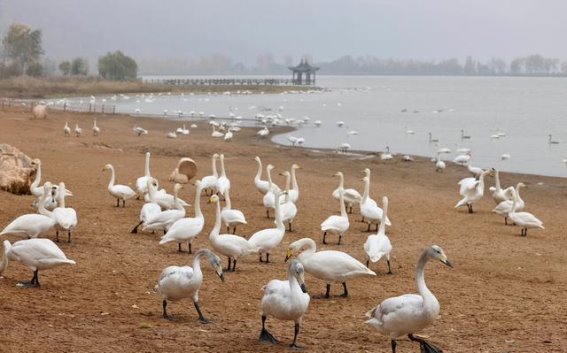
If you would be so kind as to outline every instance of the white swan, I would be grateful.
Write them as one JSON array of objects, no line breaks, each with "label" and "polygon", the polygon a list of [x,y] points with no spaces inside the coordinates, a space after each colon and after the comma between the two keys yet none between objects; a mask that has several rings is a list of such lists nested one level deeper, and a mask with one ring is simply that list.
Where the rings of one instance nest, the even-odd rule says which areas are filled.
[{"label": "white swan", "polygon": [[[270,190],[269,181],[261,179],[263,170],[262,163],[260,157],[256,156],[255,160],[258,164],[258,170],[254,180],[256,187],[260,193],[265,194]],[[279,191],[281,191],[281,189],[274,183],[272,183],[272,187]]]},{"label": "white swan", "polygon": [[[140,211],[140,217],[139,215],[140,222],[132,229],[131,234],[138,234],[138,227],[144,224],[151,217],[161,212],[161,206],[153,200],[150,199],[149,202],[145,203]],[[157,187],[157,180],[151,177],[147,179],[148,189],[149,191],[153,187]],[[153,196],[153,192],[150,197]]]},{"label": "white swan", "polygon": [[116,207],[119,207],[120,203],[120,199],[124,208],[126,200],[130,199],[136,196],[136,192],[128,186],[124,185],[115,185],[115,172],[114,167],[110,164],[104,165],[103,171],[107,170],[111,170],[111,177],[110,181],[108,185],[108,190],[111,195],[117,199],[117,203]]},{"label": "white swan", "polygon": [[516,212],[519,197],[515,190],[512,190],[514,197],[511,211],[508,214],[508,216],[513,223],[521,227],[521,236],[527,236],[527,230],[530,229],[536,229],[534,228],[544,229],[543,222],[537,218],[533,214],[526,212]]},{"label": "white swan", "polygon": [[99,136],[101,129],[100,131],[100,127],[97,126],[96,117],[93,122],[93,126],[92,128],[93,132],[93,136]]},{"label": "white swan", "polygon": [[[78,221],[76,211],[72,208],[66,208],[65,203],[65,192],[59,192],[58,199],[58,207],[52,211],[52,217],[55,221],[56,237],[56,241],[59,242],[59,231],[68,231],[68,243],[72,242],[71,241],[71,233],[73,229],[77,225]],[[59,190],[66,190],[65,185],[62,181],[59,185]]]},{"label": "white swan", "polygon": [[327,287],[325,297],[329,299],[330,293],[331,283],[342,283],[344,291],[342,297],[348,297],[348,291],[346,281],[365,276],[375,276],[376,274],[353,257],[346,253],[333,250],[329,250],[316,252],[316,245],[315,241],[309,238],[303,238],[290,244],[286,256],[286,261],[290,258],[295,255],[302,264],[307,272],[317,278],[327,282]]},{"label": "white swan", "polygon": [[[492,212],[496,213],[504,217],[506,226],[507,224],[508,216],[509,212],[511,212],[513,204],[513,201],[508,200],[504,200],[495,207]],[[520,194],[520,188],[526,185],[520,182],[517,185],[515,189],[517,197],[516,207],[516,211],[522,211],[525,206],[525,202],[521,199]],[[514,196],[512,189],[508,189],[503,193],[510,194],[512,200]]]},{"label": "white swan", "polygon": [[471,158],[471,152],[467,152],[467,153],[462,154],[455,157],[453,161],[455,163],[461,165],[465,166],[464,165],[468,164]]},{"label": "white swan", "polygon": [[196,252],[192,266],[169,266],[164,269],[161,274],[155,290],[162,296],[163,317],[167,319],[171,319],[166,310],[168,301],[178,301],[185,298],[192,298],[196,310],[199,316],[198,321],[204,324],[211,323],[203,315],[200,309],[199,302],[199,290],[203,281],[203,274],[200,267],[201,259],[206,256],[211,266],[224,283],[221,261],[219,257],[207,249],[201,249]]},{"label": "white swan", "polygon": [[209,240],[214,250],[223,255],[228,257],[228,265],[226,271],[230,271],[234,272],[236,267],[236,263],[239,258],[253,253],[255,249],[251,246],[250,242],[241,236],[230,234],[220,234],[221,224],[221,212],[219,199],[217,195],[212,195],[208,202],[215,204],[216,210],[215,224],[209,235]]},{"label": "white swan", "polygon": [[139,197],[148,193],[148,179],[151,178],[150,167],[150,160],[151,154],[150,152],[146,152],[145,157],[144,172],[144,176],[137,178],[136,183],[136,189],[138,193]]},{"label": "white swan", "polygon": [[218,174],[216,166],[216,161],[219,156],[216,152],[212,157],[212,175],[206,176],[201,179],[201,183],[203,190],[208,191],[210,191],[210,195],[218,191]]},{"label": "white swan", "polygon": [[390,337],[391,341],[392,352],[396,353],[396,340],[403,335],[408,334],[410,339],[420,342],[422,352],[431,352],[429,353],[442,352],[436,347],[432,346],[421,338],[418,338],[412,335],[433,324],[439,315],[440,307],[438,300],[436,298],[426,286],[424,275],[424,269],[427,262],[431,259],[438,260],[450,267],[452,266],[441,248],[435,244],[426,248],[421,255],[416,270],[416,281],[418,294],[407,294],[386,299],[381,304],[367,312],[366,315],[369,319],[366,323],[377,329],[382,334]]},{"label": "white swan", "polygon": [[342,172],[338,172],[333,176],[338,176],[340,179],[340,183],[338,187],[333,191],[332,195],[336,200],[340,201],[340,197],[339,190],[342,189],[343,191],[343,195],[344,201],[348,207],[350,213],[352,213],[352,209],[354,204],[360,204],[362,197],[358,191],[352,188],[344,189],[344,176]]},{"label": "white swan", "polygon": [[148,130],[145,129],[139,126],[134,126],[133,130],[137,135],[138,136],[144,135],[148,134]]},{"label": "white swan", "polygon": [[296,174],[296,170],[302,168],[298,165],[294,163],[291,167],[291,189],[289,192],[289,196],[292,202],[295,204],[297,203],[299,196],[299,187],[297,181]]},{"label": "white swan", "polygon": [[385,232],[385,219],[387,215],[388,205],[388,199],[385,195],[382,200],[383,204],[383,210],[382,219],[377,234],[368,236],[364,245],[364,249],[366,254],[366,266],[369,267],[369,262],[376,263],[385,255],[388,267],[388,274],[392,274],[391,268],[390,257],[392,246],[390,241]]},{"label": "white swan", "polygon": [[485,176],[491,172],[491,170],[484,170],[481,174],[478,180],[473,177],[463,179],[459,181],[458,185],[460,185],[460,195],[464,197],[456,204],[455,208],[467,205],[469,213],[473,213],[473,204],[478,201],[483,197],[484,193],[484,188],[485,184],[484,180]]},{"label": "white swan", "polygon": [[221,153],[220,158],[221,174],[218,178],[217,184],[219,193],[224,196],[225,192],[230,188],[230,181],[227,177],[224,162],[224,155],[222,154]]},{"label": "white swan", "polygon": [[64,135],[65,137],[69,137],[71,134],[71,130],[68,124],[68,122],[65,122],[64,129]]},{"label": "white swan", "polygon": [[391,160],[393,159],[393,155],[390,151],[390,150],[389,146],[386,146],[386,152],[384,152],[380,153],[380,156],[381,160]]},{"label": "white swan", "polygon": [[340,245],[342,237],[349,229],[349,221],[345,206],[343,189],[339,188],[339,192],[340,208],[341,216],[333,215],[329,216],[326,220],[321,223],[321,231],[323,231],[323,244],[327,244],[326,239],[327,233],[336,234],[338,235],[338,241],[337,245]]},{"label": "white swan", "polygon": [[195,183],[196,190],[195,191],[195,202],[194,206],[195,212],[195,217],[182,218],[175,221],[162,237],[159,244],[162,245],[172,242],[178,242],[178,251],[181,252],[181,243],[187,241],[190,255],[192,252],[192,241],[200,234],[203,229],[205,221],[200,206],[200,200],[202,188],[199,179]]},{"label": "white swan", "polygon": [[75,261],[68,259],[58,246],[49,239],[28,239],[18,241],[13,244],[6,240],[3,242],[4,248],[4,255],[0,265],[0,276],[4,273],[7,268],[9,261],[19,261],[29,268],[33,271],[33,276],[30,282],[21,283],[25,286],[39,287],[39,270],[47,269],[66,264],[75,265]]},{"label": "white swan", "polygon": [[294,331],[294,338],[293,342],[290,346],[297,349],[301,349],[296,343],[303,317],[307,310],[309,305],[310,299],[304,280],[304,269],[301,263],[296,260],[292,260],[288,268],[288,280],[284,281],[274,279],[262,288],[264,292],[261,302],[261,312],[262,328],[259,340],[266,343],[277,344],[278,340],[266,329],[265,324],[267,317],[271,316],[277,319],[295,322]]},{"label": "white swan", "polygon": [[280,194],[280,197],[285,196],[283,204],[280,199],[280,206],[279,204],[281,215],[282,220],[283,224],[288,223],[289,231],[292,232],[292,223],[293,223],[298,211],[297,206],[291,201],[289,193],[290,191],[290,181],[291,177],[289,171],[285,171],[279,174],[286,177],[286,183],[285,194]]},{"label": "white swan", "polygon": [[[37,207],[38,201],[43,197],[44,191],[44,186],[39,186],[41,181],[42,175],[41,160],[36,159],[31,162],[32,166],[36,166],[36,174],[34,180],[30,186],[30,191],[36,198],[32,204],[33,207]],[[53,195],[51,194],[51,190],[48,198],[44,202],[44,207],[48,210],[53,210],[57,205],[57,200],[60,191],[57,186],[53,186],[53,189],[55,189],[55,194]],[[65,189],[65,196],[73,196],[72,191]]]},{"label": "white swan", "polygon": [[[282,241],[284,237],[286,228],[282,221],[282,216],[280,210],[280,202],[275,202],[275,221],[276,227],[261,230],[253,234],[248,240],[250,244],[260,256],[260,262],[263,262],[262,254],[266,253],[266,262],[269,263],[269,256],[273,249],[275,249]],[[274,191],[275,200],[279,200],[280,192]],[[286,194],[285,190],[282,194]]]},{"label": "white swan", "polygon": [[158,231],[163,230],[165,233],[173,223],[182,218],[185,217],[186,211],[184,207],[179,201],[178,194],[182,187],[182,184],[174,184],[174,193],[173,208],[161,212],[151,216],[148,219],[142,227],[142,230],[147,231]]},{"label": "white swan", "polygon": [[483,171],[484,170],[478,167],[474,167],[470,164],[470,160],[469,163],[465,164],[467,165],[467,170],[477,179],[479,178]]},{"label": "white swan", "polygon": [[221,132],[216,130],[216,129],[215,125],[212,125],[212,132],[211,136],[217,138],[225,137],[223,136],[225,135]]},{"label": "white swan", "polygon": [[[157,180],[153,183],[149,184],[148,193],[146,196],[148,202],[154,202],[158,204],[164,210],[178,209],[175,196],[167,193],[164,189],[157,190],[157,184],[158,186]],[[181,198],[177,197],[177,203],[184,207],[191,206]]]},{"label": "white swan", "polygon": [[44,209],[45,200],[49,197],[51,197],[52,189],[51,183],[47,182],[44,185],[44,193],[38,204],[38,209],[41,214],[25,214],[18,217],[4,228],[0,233],[0,235],[8,235],[8,234],[30,238],[36,238],[41,234],[48,232],[51,228],[55,226],[55,222],[51,216],[51,212]]},{"label": "white swan", "polygon": [[82,128],[79,127],[77,122],[74,129],[74,132],[76,136],[76,137],[80,137],[82,134]]},{"label": "white swan", "polygon": [[266,209],[266,212],[267,218],[270,218],[269,213],[270,209],[276,208],[275,207],[275,200],[274,192],[280,192],[280,190],[276,190],[273,186],[274,185],[272,181],[271,175],[271,171],[274,169],[274,165],[269,164],[266,168],[266,172],[268,177],[268,181],[269,189],[263,197],[263,204]]},{"label": "white swan", "polygon": [[[365,184],[363,196],[360,206],[361,213],[365,220],[368,224],[368,231],[370,231],[371,223],[376,223],[376,229],[378,229],[378,224],[381,220],[383,211],[380,207],[378,207],[374,200],[369,199],[369,194],[370,182],[369,177],[366,176],[362,179]],[[386,225],[391,227],[391,223],[388,217],[386,217]]]},{"label": "white swan", "polygon": [[495,179],[495,184],[494,186],[489,188],[489,190],[495,203],[498,205],[504,201],[508,201],[507,200],[511,201],[513,197],[511,192],[509,190],[511,187],[504,189],[501,188],[501,185],[499,175],[499,171],[496,169],[494,169]]},{"label": "white swan", "polygon": [[436,168],[436,172],[442,172],[444,171],[446,167],[446,163],[440,158],[440,153],[437,153],[437,157],[435,161],[436,162],[435,164]]},{"label": "white swan", "polygon": [[230,189],[227,189],[225,195],[225,207],[223,207],[221,214],[221,218],[227,229],[227,232],[230,232],[230,228],[234,229],[233,230],[233,235],[236,231],[237,225],[242,224],[248,224],[244,215],[240,210],[236,209],[232,209],[232,206],[230,196]]}]

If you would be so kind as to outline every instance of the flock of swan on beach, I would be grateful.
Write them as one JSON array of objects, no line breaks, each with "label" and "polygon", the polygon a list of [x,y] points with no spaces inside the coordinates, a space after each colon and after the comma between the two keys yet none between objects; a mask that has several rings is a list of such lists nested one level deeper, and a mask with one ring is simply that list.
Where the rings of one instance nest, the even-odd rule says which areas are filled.
[{"label": "flock of swan on beach", "polygon": [[[146,232],[163,232],[159,245],[177,244],[177,250],[182,252],[182,245],[187,244],[189,253],[193,252],[192,241],[203,232],[205,219],[201,209],[201,197],[205,194],[209,203],[215,208],[214,226],[209,235],[209,243],[212,250],[202,249],[195,252],[192,266],[169,266],[162,271],[154,290],[162,296],[163,318],[170,319],[167,309],[168,303],[191,297],[201,323],[208,323],[200,307],[198,294],[203,281],[201,262],[204,258],[224,282],[223,271],[235,272],[239,259],[256,253],[260,262],[270,263],[270,256],[281,244],[287,231],[291,231],[298,212],[297,204],[300,194],[297,175],[300,166],[293,164],[289,170],[279,174],[286,178],[285,188],[280,188],[272,179],[273,164],[264,168],[260,157],[254,157],[259,167],[253,181],[262,196],[262,204],[269,219],[272,213],[276,226],[262,229],[247,237],[237,233],[238,225],[247,224],[245,214],[233,206],[230,194],[231,182],[228,178],[224,154],[213,154],[211,160],[212,174],[195,181],[194,217],[189,217],[185,211],[189,204],[178,196],[183,185],[175,183],[172,194],[160,188],[158,180],[150,175],[150,153],[146,152],[144,175],[136,179],[135,190],[126,185],[118,184],[115,168],[109,163],[102,170],[111,172],[107,191],[116,201],[116,207],[126,207],[126,202],[136,198],[145,201],[131,233]],[[375,226],[364,244],[365,264],[345,252],[333,250],[317,251],[316,240],[304,238],[291,243],[287,249],[285,260],[290,260],[286,281],[273,279],[263,287],[264,293],[261,303],[261,342],[279,343],[266,327],[267,317],[294,322],[294,338],[291,346],[296,348],[301,323],[311,300],[305,282],[305,272],[326,283],[325,298],[330,298],[331,284],[342,284],[344,298],[349,296],[347,282],[360,277],[377,275],[369,267],[384,258],[388,268],[388,274],[392,274],[390,259],[392,245],[386,233],[387,227],[392,225],[388,215],[388,198],[384,196],[380,205],[370,197],[371,170],[367,167],[363,172],[363,193],[345,186],[343,173],[337,171],[338,187],[330,194],[339,204],[340,215],[332,214],[321,223],[321,243],[326,245],[330,237],[336,238],[338,246],[350,228],[349,215],[357,205],[369,232]],[[71,243],[73,230],[78,222],[77,211],[65,205],[65,199],[74,195],[64,184],[41,183],[41,161],[36,159],[33,163],[38,168],[31,188],[37,213],[25,214],[15,219],[1,231],[0,235],[13,235],[29,238],[11,243],[5,239],[0,274],[4,273],[10,261],[19,261],[33,271],[32,280],[18,285],[40,287],[39,271],[66,264],[75,265],[52,240],[38,237],[54,229],[59,243],[59,232],[67,233],[67,241]],[[437,260],[448,266],[453,267],[440,246],[432,245],[426,247],[419,259],[416,271],[417,294],[407,294],[386,299],[367,313],[367,323],[391,339],[391,349],[395,353],[398,338],[405,335],[419,343],[423,352],[441,352],[442,351],[415,334],[434,323],[440,312],[440,303],[426,285],[424,277],[425,264],[430,260]],[[469,212],[473,213],[473,205],[483,197],[487,174],[495,177],[495,185],[489,189],[496,206],[493,211],[521,229],[521,235],[526,236],[528,229],[543,228],[542,222],[529,212],[522,212],[526,204],[520,197],[521,182],[514,187],[502,188],[497,169],[483,170],[469,166],[470,152],[465,164],[473,176],[459,181],[461,199],[455,207],[467,206]],[[227,258],[227,267],[223,270],[220,255]],[[100,134],[100,129],[94,121],[93,134]],[[70,130],[66,122],[64,132],[70,136]],[[212,124],[214,134],[221,126]],[[79,128],[76,124],[75,135],[80,136]],[[237,126],[231,126],[223,136],[230,132]],[[220,173],[216,168],[220,161]],[[264,169],[267,179],[263,179]]]}]

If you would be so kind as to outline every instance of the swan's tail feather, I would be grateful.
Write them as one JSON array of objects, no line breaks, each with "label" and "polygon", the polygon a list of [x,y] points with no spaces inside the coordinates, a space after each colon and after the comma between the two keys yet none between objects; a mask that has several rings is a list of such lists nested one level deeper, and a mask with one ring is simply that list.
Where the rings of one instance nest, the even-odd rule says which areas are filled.
[{"label": "swan's tail feather", "polygon": [[68,264],[71,265],[76,265],[76,262],[73,260],[67,259],[64,261],[63,262]]},{"label": "swan's tail feather", "polygon": [[3,243],[4,247],[4,251],[2,260],[0,263],[0,275],[2,275],[7,268],[9,259],[8,260],[8,255],[11,248],[11,243],[7,240],[6,239]]},{"label": "swan's tail feather", "polygon": [[458,202],[455,207],[456,208],[460,207],[466,204],[467,200],[468,199],[464,198]]}]

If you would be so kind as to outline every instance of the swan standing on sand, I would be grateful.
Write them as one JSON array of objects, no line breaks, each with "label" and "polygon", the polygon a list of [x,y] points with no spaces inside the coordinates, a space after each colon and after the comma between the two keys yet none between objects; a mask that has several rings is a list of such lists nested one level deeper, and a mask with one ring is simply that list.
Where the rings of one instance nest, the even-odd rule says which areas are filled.
[{"label": "swan standing on sand", "polygon": [[[280,203],[279,201],[281,193],[277,191],[273,191],[276,202],[275,203],[275,221],[276,227],[261,230],[253,234],[248,241],[255,251],[259,253],[259,261],[264,262],[261,254],[266,253],[266,263],[269,263],[269,256],[272,250],[276,248],[282,241],[285,234],[286,228],[282,221],[282,217],[280,209]],[[284,191],[283,194],[288,193]]]},{"label": "swan standing on sand", "polygon": [[477,167],[473,167],[470,163],[470,160],[467,164],[467,170],[477,179],[479,178],[483,171],[481,168]]},{"label": "swan standing on sand", "polygon": [[513,198],[511,192],[508,190],[512,188],[512,187],[506,189],[502,189],[501,186],[499,175],[499,171],[496,169],[494,169],[495,179],[495,184],[494,186],[489,188],[489,190],[495,203],[498,205],[504,201],[511,200]]},{"label": "swan standing on sand", "polygon": [[206,256],[211,266],[224,283],[224,277],[220,258],[208,249],[201,249],[197,251],[193,260],[193,267],[187,266],[170,266],[164,269],[161,274],[156,289],[162,297],[163,317],[169,320],[173,319],[166,313],[167,301],[178,301],[182,299],[190,297],[193,301],[196,310],[199,316],[198,321],[203,324],[211,323],[203,315],[200,309],[198,293],[203,281],[203,274],[200,267],[201,259]]},{"label": "swan standing on sand", "polygon": [[237,260],[241,257],[246,256],[254,252],[254,249],[248,240],[240,236],[231,234],[220,234],[221,224],[221,217],[220,202],[217,195],[212,195],[208,202],[215,204],[216,210],[215,224],[209,235],[209,240],[214,250],[228,258],[228,265],[226,271],[235,271]]},{"label": "swan standing on sand", "polygon": [[392,353],[396,353],[397,339],[401,336],[407,334],[410,340],[419,342],[421,347],[421,352],[437,353],[441,353],[440,349],[431,345],[424,340],[412,335],[433,324],[439,315],[440,305],[438,301],[431,291],[427,288],[424,276],[424,269],[427,262],[432,259],[440,261],[449,267],[453,267],[440,247],[436,245],[432,245],[425,249],[419,259],[416,271],[416,281],[418,294],[406,294],[396,297],[392,297],[385,300],[379,305],[365,314],[370,319],[365,322],[376,329],[382,334],[390,337],[391,343]]},{"label": "swan standing on sand", "polygon": [[[366,176],[362,179],[365,184],[363,196],[361,203],[361,213],[368,225],[367,231],[370,231],[371,223],[376,223],[376,230],[378,230],[378,224],[381,220],[383,211],[380,207],[378,207],[374,200],[370,199],[369,194],[370,182],[369,177]],[[386,225],[391,227],[391,223],[388,217],[386,217]]]},{"label": "swan standing on sand", "polygon": [[215,138],[219,138],[224,137],[224,134],[222,132],[218,131],[216,131],[216,129],[215,125],[212,125],[212,132],[211,136]]},{"label": "swan standing on sand", "polygon": [[[286,177],[286,189],[285,198],[283,204],[280,200],[280,211],[282,216],[282,220],[283,224],[288,223],[288,230],[292,233],[292,224],[297,214],[298,210],[296,205],[291,201],[289,193],[290,191],[290,174],[287,170],[279,174]],[[279,195],[284,195],[283,193]]]},{"label": "swan standing on sand", "polygon": [[[155,215],[161,212],[161,208],[159,204],[154,201],[155,200],[150,199],[150,201],[145,203],[142,208],[140,212],[140,217],[139,215],[140,222],[132,229],[131,234],[138,234],[138,227],[142,225]],[[147,179],[147,187],[149,191],[153,187],[157,187],[157,180],[151,177]],[[153,197],[153,191],[152,194]]]},{"label": "swan standing on sand", "polygon": [[75,126],[74,132],[76,136],[76,137],[80,137],[82,134],[82,128],[79,127],[77,122]]},{"label": "swan standing on sand", "polygon": [[218,191],[218,174],[216,166],[216,161],[219,156],[216,152],[212,157],[212,175],[206,176],[205,177],[201,179],[201,184],[202,188],[206,191],[206,195],[209,195],[208,191],[210,191],[210,195]]},{"label": "swan standing on sand", "polygon": [[285,258],[286,262],[290,258],[295,255],[302,264],[307,272],[319,279],[324,280],[327,284],[325,298],[330,298],[330,293],[331,283],[342,283],[344,291],[342,297],[348,297],[348,291],[346,281],[360,277],[367,276],[375,276],[376,274],[350,255],[343,252],[331,250],[316,252],[316,242],[309,238],[303,238],[290,244]]},{"label": "swan standing on sand", "polygon": [[[256,187],[261,194],[265,195],[270,189],[269,181],[261,179],[263,170],[262,163],[260,157],[256,156],[255,160],[258,164],[258,170],[254,180]],[[281,189],[274,183],[272,183],[272,187],[279,191],[281,191]]]},{"label": "swan standing on sand", "polygon": [[441,161],[440,155],[440,151],[439,153],[438,151],[436,161],[435,159],[436,172],[442,172],[444,171],[446,167],[446,163],[442,160]]},{"label": "swan standing on sand", "polygon": [[387,217],[388,203],[388,199],[385,195],[382,200],[383,202],[383,210],[382,219],[380,223],[379,229],[376,235],[369,235],[364,245],[364,249],[366,254],[366,265],[369,269],[369,263],[370,261],[374,263],[378,262],[383,256],[387,256],[386,257],[388,268],[388,274],[392,274],[391,267],[390,259],[390,255],[392,250],[392,246],[388,237],[385,232],[385,218]]},{"label": "swan standing on sand", "polygon": [[[164,210],[178,209],[178,205],[176,203],[176,199],[174,195],[169,194],[163,189],[157,190],[158,183],[156,179],[152,179],[156,182],[149,184],[148,192],[144,198],[149,202],[154,202],[158,204]],[[184,207],[189,206],[189,204],[177,196],[177,203]]]},{"label": "swan standing on sand", "polygon": [[240,210],[236,209],[232,209],[232,206],[230,196],[230,189],[227,189],[225,195],[225,205],[222,210],[221,215],[222,220],[226,227],[228,232],[230,232],[230,228],[234,229],[233,230],[232,234],[235,234],[237,225],[242,224],[248,224],[244,215]]},{"label": "swan standing on sand", "polygon": [[526,212],[516,212],[517,206],[519,201],[519,196],[514,189],[513,192],[512,210],[507,214],[511,221],[516,225],[521,227],[521,236],[527,236],[527,230],[539,228],[540,229],[544,229],[543,222],[537,218],[533,214]]},{"label": "swan standing on sand", "polygon": [[323,232],[323,238],[322,243],[327,245],[326,240],[327,233],[336,234],[338,235],[338,241],[337,245],[340,245],[342,237],[349,229],[349,221],[348,216],[346,210],[344,199],[344,193],[343,189],[339,188],[339,192],[340,208],[341,216],[333,215],[329,216],[326,220],[321,223],[321,229]]},{"label": "swan standing on sand", "polygon": [[110,164],[104,165],[103,171],[107,170],[111,170],[111,177],[110,181],[108,185],[108,190],[111,195],[117,199],[117,203],[116,207],[119,207],[120,203],[121,199],[123,207],[125,207],[125,202],[130,199],[136,196],[136,192],[135,192],[128,186],[119,184],[115,186],[115,172],[114,167]]},{"label": "swan standing on sand", "polygon": [[296,260],[292,260],[288,268],[288,281],[283,281],[274,279],[262,288],[264,292],[261,303],[261,312],[262,328],[259,339],[263,343],[277,344],[280,342],[265,328],[265,323],[268,316],[271,316],[277,319],[295,322],[294,333],[294,339],[290,347],[298,349],[302,349],[296,343],[303,317],[307,310],[309,305],[310,299],[304,280],[304,269],[301,263]]},{"label": "swan standing on sand", "polygon": [[29,268],[33,271],[33,276],[30,282],[20,283],[27,287],[39,287],[39,270],[47,269],[66,264],[75,265],[75,261],[68,259],[58,246],[49,239],[28,239],[18,241],[13,244],[6,240],[4,242],[4,255],[0,265],[0,276],[4,273],[7,268],[9,261],[19,261]]},{"label": "swan standing on sand", "polygon": [[[508,216],[509,212],[511,212],[513,204],[513,201],[508,200],[504,200],[495,207],[492,212],[496,213],[504,217],[505,221],[505,225],[507,225]],[[519,193],[521,187],[525,187],[525,184],[519,182],[515,189],[517,197],[516,207],[516,211],[521,211],[524,209],[525,205],[524,201],[520,198],[520,191]],[[505,193],[511,194],[513,199],[512,189],[505,191]]]},{"label": "swan standing on sand", "polygon": [[230,181],[227,177],[224,162],[224,155],[222,154],[221,153],[220,158],[221,174],[217,181],[218,189],[219,193],[224,196],[225,192],[231,187]]},{"label": "swan standing on sand", "polygon": [[[44,194],[44,186],[39,186],[41,181],[42,173],[41,164],[41,160],[36,159],[31,162],[32,166],[36,166],[36,174],[34,180],[30,186],[30,191],[36,198],[32,204],[32,206],[37,208],[37,204],[42,198]],[[58,197],[59,189],[55,186],[52,187],[55,188],[55,196],[49,189],[49,196],[44,202],[44,207],[48,210],[52,210],[57,206],[57,202],[56,198]],[[72,196],[72,194],[69,190],[65,190],[66,196]]]},{"label": "swan standing on sand", "polygon": [[[65,208],[65,192],[59,192],[58,199],[58,207],[52,211],[52,217],[55,221],[56,237],[56,241],[59,242],[59,231],[68,231],[68,243],[72,242],[71,241],[71,231],[78,223],[76,211],[72,208]],[[59,185],[59,190],[66,190],[65,185],[62,181]]]},{"label": "swan standing on sand", "polygon": [[7,226],[0,232],[0,236],[10,234],[30,238],[36,238],[41,234],[48,232],[51,228],[55,226],[55,220],[51,217],[51,213],[44,208],[45,200],[50,197],[51,197],[52,187],[51,183],[47,182],[44,185],[44,193],[38,204],[38,209],[40,214],[32,213],[34,214],[25,214],[18,217]]},{"label": "swan standing on sand", "polygon": [[485,175],[489,174],[494,169],[483,171],[480,176],[478,180],[473,177],[463,179],[459,181],[458,185],[460,185],[460,195],[464,197],[456,204],[455,208],[467,205],[469,213],[473,213],[473,204],[478,201],[483,197],[484,193],[485,182],[484,181]]},{"label": "swan standing on sand", "polygon": [[136,134],[138,137],[142,135],[147,135],[149,131],[139,126],[134,126],[133,130]]},{"label": "swan standing on sand", "polygon": [[150,217],[144,225],[143,224],[142,230],[147,231],[158,231],[163,230],[165,234],[169,228],[173,224],[178,220],[185,217],[186,211],[184,207],[179,201],[178,194],[182,187],[182,185],[178,183],[174,185],[174,195],[173,208],[161,212]]},{"label": "swan standing on sand", "polygon": [[276,185],[272,183],[271,172],[274,168],[273,165],[269,164],[266,168],[266,172],[268,177],[268,183],[269,187],[267,192],[266,193],[263,197],[263,204],[266,209],[266,214],[267,218],[270,218],[269,212],[271,208],[272,209],[275,208],[275,200],[274,192],[281,192],[273,187],[273,185]]},{"label": "swan standing on sand", "polygon": [[299,196],[299,187],[297,181],[296,174],[296,170],[302,168],[298,165],[294,163],[291,167],[291,189],[289,192],[289,196],[292,202],[295,204],[297,203]]},{"label": "swan standing on sand", "polygon": [[94,119],[92,130],[93,132],[93,136],[99,136],[101,130],[100,129],[97,125],[96,119]]},{"label": "swan standing on sand", "polygon": [[145,157],[144,172],[144,176],[137,178],[136,183],[136,189],[138,193],[138,197],[144,195],[148,193],[148,181],[151,177],[150,168],[150,160],[151,154],[150,152],[146,152]]},{"label": "swan standing on sand", "polygon": [[342,189],[343,191],[343,195],[344,201],[349,209],[349,213],[352,213],[352,209],[354,204],[360,204],[362,197],[358,191],[352,188],[344,189],[344,176],[342,172],[338,172],[334,175],[340,177],[340,183],[337,189],[333,191],[332,195],[336,200],[340,201],[340,197],[339,190]]},{"label": "swan standing on sand", "polygon": [[190,255],[192,252],[192,241],[200,234],[203,229],[205,221],[200,206],[200,199],[202,188],[201,183],[198,179],[195,183],[196,190],[195,191],[195,202],[194,206],[195,212],[195,217],[182,218],[175,221],[163,236],[158,244],[163,245],[172,242],[178,242],[178,251],[182,252],[181,243],[187,241],[188,243],[188,248]]},{"label": "swan standing on sand", "polygon": [[64,132],[64,136],[66,137],[69,137],[71,134],[71,130],[68,124],[68,122],[65,122],[64,129],[63,128]]}]

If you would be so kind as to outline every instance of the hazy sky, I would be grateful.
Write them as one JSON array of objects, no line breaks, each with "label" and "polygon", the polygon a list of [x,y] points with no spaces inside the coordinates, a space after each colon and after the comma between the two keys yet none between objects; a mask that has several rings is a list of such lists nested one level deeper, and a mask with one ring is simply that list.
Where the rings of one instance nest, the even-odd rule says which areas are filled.
[{"label": "hazy sky", "polygon": [[535,53],[567,60],[567,48],[565,44],[567,0],[198,0],[0,0],[0,29],[2,33],[12,22],[20,22],[43,30],[44,46],[47,55],[55,60],[77,55],[95,58],[108,51],[120,49],[137,59],[197,58],[215,53],[222,53],[237,61],[253,64],[259,54],[270,53],[280,62],[286,54],[297,60],[304,54],[311,54],[316,61],[332,60],[346,54],[357,55],[372,55],[385,58],[439,59],[453,57],[461,59],[468,55],[483,59],[495,56],[509,58]]}]

